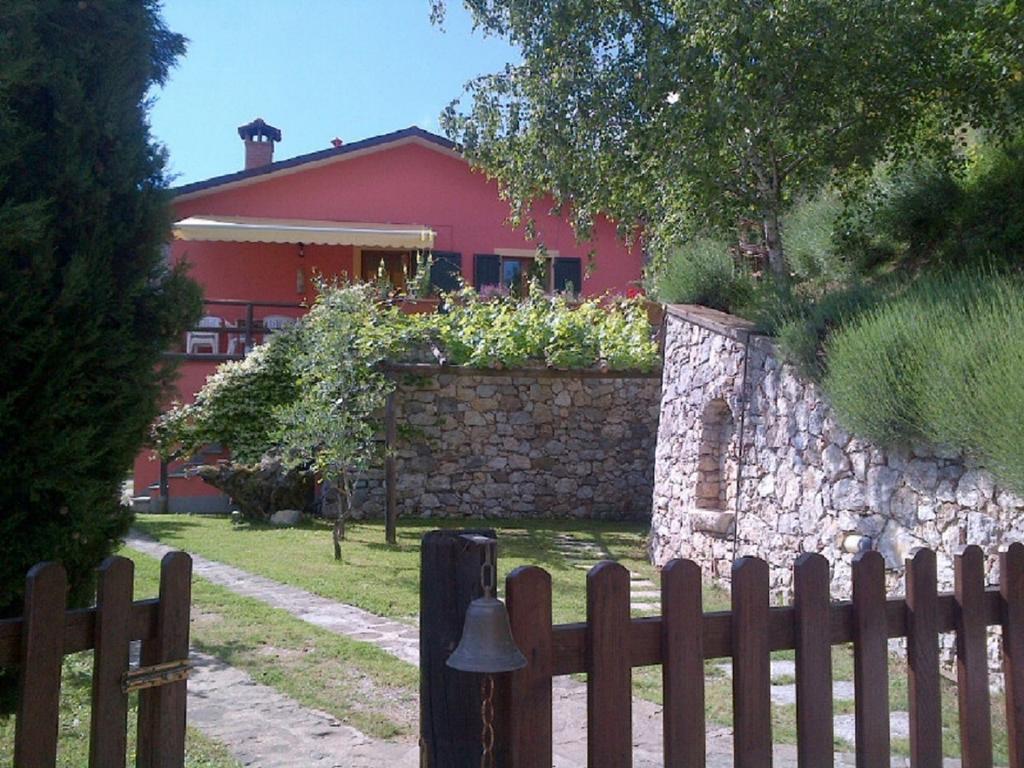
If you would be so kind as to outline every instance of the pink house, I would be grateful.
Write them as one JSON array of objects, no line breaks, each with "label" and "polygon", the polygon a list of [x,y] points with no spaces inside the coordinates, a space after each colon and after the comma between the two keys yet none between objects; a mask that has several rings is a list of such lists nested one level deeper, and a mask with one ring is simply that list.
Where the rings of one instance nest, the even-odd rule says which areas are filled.
[{"label": "pink house", "polygon": [[[301,315],[315,296],[314,277],[320,275],[371,281],[384,274],[400,290],[415,269],[417,254],[431,253],[435,262],[430,282],[441,291],[456,288],[459,278],[479,289],[501,286],[513,289],[527,278],[539,251],[550,267],[544,271],[549,289],[586,295],[623,294],[640,282],[644,256],[638,247],[628,248],[617,236],[613,221],[597,221],[592,242],[578,243],[566,219],[548,214],[551,204],[541,200],[534,209],[535,238],[507,224],[509,209],[496,184],[472,167],[449,140],[414,127],[348,144],[336,139],[324,150],[274,163],[274,148],[282,132],[259,119],[237,129],[245,147],[245,170],[178,187],[174,192],[174,239],[169,249],[172,260],[187,260],[207,299],[203,321],[183,339],[179,399],[188,401],[222,360],[239,357],[265,334]],[[140,509],[164,490],[168,509],[179,511],[223,511],[229,500],[199,480],[184,477],[181,467],[171,465],[161,483],[159,463],[147,452],[135,461],[135,487]]]}]

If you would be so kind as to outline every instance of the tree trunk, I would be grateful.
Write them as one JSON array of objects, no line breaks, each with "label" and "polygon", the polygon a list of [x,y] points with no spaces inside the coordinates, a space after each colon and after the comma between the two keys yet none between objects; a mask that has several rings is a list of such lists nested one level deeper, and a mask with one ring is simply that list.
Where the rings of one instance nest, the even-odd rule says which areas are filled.
[{"label": "tree trunk", "polygon": [[764,235],[768,258],[768,266],[773,278],[779,281],[789,281],[789,272],[783,247],[781,227],[777,210],[771,209],[764,215]]},{"label": "tree trunk", "polygon": [[337,514],[332,532],[332,538],[334,550],[334,559],[339,561],[342,559],[341,542],[345,537],[345,522],[350,509],[351,499],[351,494],[350,483],[346,472],[341,478],[338,508]]}]

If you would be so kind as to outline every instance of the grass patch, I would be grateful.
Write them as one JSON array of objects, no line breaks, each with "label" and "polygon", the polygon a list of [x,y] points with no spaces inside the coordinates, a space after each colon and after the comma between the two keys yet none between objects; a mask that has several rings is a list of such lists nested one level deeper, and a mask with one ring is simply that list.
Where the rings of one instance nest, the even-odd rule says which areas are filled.
[{"label": "grass patch", "polygon": [[[384,739],[412,733],[418,713],[417,702],[418,670],[370,644],[343,637],[297,619],[282,610],[271,608],[252,598],[241,597],[200,577],[193,580],[193,612],[191,630],[192,646],[248,673],[256,682],[273,687],[309,707],[323,710],[369,735]],[[136,562],[136,600],[157,594],[159,566],[155,559],[127,548],[122,552]]]},{"label": "grass patch", "polygon": [[[63,667],[59,725],[58,759],[56,764],[62,768],[77,768],[88,765],[91,712],[91,688],[93,657],[92,652],[84,652],[66,656]],[[189,728],[186,735],[185,768],[241,768],[241,764],[232,757],[226,748],[207,738],[193,728]],[[0,716],[0,763],[10,766],[14,750],[15,720],[14,716]],[[128,765],[134,765],[135,757],[137,710],[137,695],[131,695],[129,699],[128,730]]]},{"label": "grass patch", "polygon": [[[499,567],[504,574],[521,565],[538,565],[552,575],[554,621],[558,624],[585,619],[585,571],[556,547],[555,536],[567,533],[582,542],[600,546],[624,566],[658,584],[658,571],[647,560],[645,523],[582,521],[466,520],[401,520],[396,547],[385,544],[382,522],[357,522],[349,525],[341,563],[333,560],[329,524],[318,520],[306,521],[295,529],[249,524],[235,527],[227,517],[164,515],[139,515],[135,526],[168,545],[173,546],[384,616],[407,619],[419,613],[420,538],[429,531],[440,528],[496,528],[499,542]],[[709,589],[705,597],[709,611],[725,606],[719,590]]]}]

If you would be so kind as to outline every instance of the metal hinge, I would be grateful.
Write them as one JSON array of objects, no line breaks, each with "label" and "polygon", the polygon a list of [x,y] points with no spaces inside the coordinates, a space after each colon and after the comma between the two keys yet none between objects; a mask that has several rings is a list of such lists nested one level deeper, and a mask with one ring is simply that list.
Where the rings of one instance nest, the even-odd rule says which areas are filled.
[{"label": "metal hinge", "polygon": [[154,665],[141,667],[125,672],[122,677],[122,692],[127,693],[177,682],[187,679],[193,664],[187,659],[183,659]]}]

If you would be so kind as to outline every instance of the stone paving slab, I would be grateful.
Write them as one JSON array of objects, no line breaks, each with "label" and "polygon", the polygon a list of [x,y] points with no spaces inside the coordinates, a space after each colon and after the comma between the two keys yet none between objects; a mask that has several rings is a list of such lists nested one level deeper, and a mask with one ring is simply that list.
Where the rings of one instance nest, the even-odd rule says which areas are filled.
[{"label": "stone paving slab", "polygon": [[[415,626],[376,615],[356,607],[321,597],[305,590],[268,579],[235,567],[192,554],[194,574],[226,588],[239,595],[256,599],[272,607],[284,610],[299,619],[334,632],[371,643],[405,662],[419,666],[419,633]],[[176,548],[164,545],[133,529],[126,538],[127,546],[159,559]]]},{"label": "stone paving slab", "polygon": [[380,768],[414,768],[419,765],[419,747],[412,737],[391,741],[376,740],[324,712],[304,706],[273,688],[257,683],[247,674],[208,655],[191,650],[194,669],[188,684],[188,722],[213,739],[226,745],[242,765],[266,768]]}]

